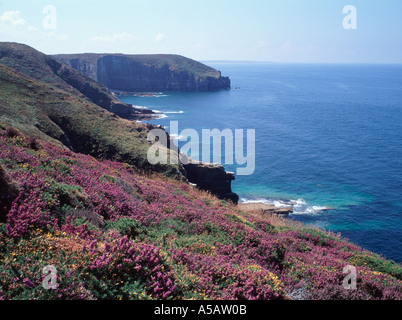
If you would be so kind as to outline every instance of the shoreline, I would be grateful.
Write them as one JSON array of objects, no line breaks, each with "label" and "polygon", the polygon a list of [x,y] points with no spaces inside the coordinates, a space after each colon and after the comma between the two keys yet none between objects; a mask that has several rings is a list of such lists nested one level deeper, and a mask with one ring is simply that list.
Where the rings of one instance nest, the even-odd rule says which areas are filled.
[{"label": "shoreline", "polygon": [[119,95],[123,96],[127,95],[128,96],[147,97],[156,97],[163,96],[164,94],[164,92],[129,92],[121,91],[111,90],[111,92],[113,95],[118,97]]},{"label": "shoreline", "polygon": [[311,215],[318,214],[325,211],[336,210],[336,208],[327,206],[318,205],[314,205],[307,203],[304,199],[292,200],[286,199],[280,200],[267,199],[249,200],[245,198],[241,198],[238,204],[242,204],[246,208],[252,208],[264,211],[271,213],[283,215]]},{"label": "shoreline", "polygon": [[292,213],[293,213],[293,206],[284,207],[280,207],[276,206],[273,204],[267,204],[259,202],[260,203],[254,202],[256,203],[240,203],[236,206],[240,209],[246,212],[250,212],[259,213],[263,216],[270,215],[279,215],[286,216]]},{"label": "shoreline", "polygon": [[[129,104],[131,107],[134,114],[132,116],[129,120],[138,122],[149,121],[166,118],[167,116],[164,111],[156,110],[152,110],[147,107],[137,105]],[[162,92],[152,93],[153,92],[142,93],[138,93],[121,92],[111,91],[112,95],[114,95],[121,103],[122,101],[119,96],[130,95],[130,96],[147,97],[157,97],[164,94]]]},{"label": "shoreline", "polygon": [[134,111],[134,115],[132,119],[128,119],[130,120],[138,122],[149,121],[160,119],[167,117],[164,112],[157,110],[151,110],[145,107],[133,105],[131,105],[131,106]]}]

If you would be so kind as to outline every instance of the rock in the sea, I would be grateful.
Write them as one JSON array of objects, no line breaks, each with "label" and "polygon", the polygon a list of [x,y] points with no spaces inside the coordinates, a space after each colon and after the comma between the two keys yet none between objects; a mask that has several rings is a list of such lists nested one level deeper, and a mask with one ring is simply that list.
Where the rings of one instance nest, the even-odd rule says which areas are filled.
[{"label": "rock in the sea", "polygon": [[277,215],[287,215],[293,213],[293,206],[291,205],[284,207],[278,207],[273,204],[257,203],[241,203],[243,204],[239,204],[239,206],[242,210],[246,211],[257,212],[261,214],[262,214],[262,216],[274,214]]}]

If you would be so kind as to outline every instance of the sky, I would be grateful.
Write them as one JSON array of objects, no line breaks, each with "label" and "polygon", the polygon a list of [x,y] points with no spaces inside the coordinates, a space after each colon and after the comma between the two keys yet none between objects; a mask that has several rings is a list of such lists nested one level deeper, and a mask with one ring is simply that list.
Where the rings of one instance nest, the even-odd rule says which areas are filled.
[{"label": "sky", "polygon": [[[402,0],[212,0],[116,0],[112,1],[92,0],[0,0],[0,41],[10,41],[24,43],[47,54],[88,52],[138,54],[167,53],[183,55],[200,61],[217,60],[323,63],[402,63]],[[347,5],[353,6],[356,11],[343,11]]]}]

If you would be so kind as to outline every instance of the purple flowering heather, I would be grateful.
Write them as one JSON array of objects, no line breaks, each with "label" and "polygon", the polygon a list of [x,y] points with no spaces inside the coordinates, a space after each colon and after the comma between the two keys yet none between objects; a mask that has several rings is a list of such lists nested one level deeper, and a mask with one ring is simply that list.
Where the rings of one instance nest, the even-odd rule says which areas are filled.
[{"label": "purple flowering heather", "polygon": [[[41,281],[32,282],[28,279],[40,279],[37,273],[45,264],[55,264],[58,269],[60,286],[54,291],[38,291],[39,297],[67,299],[98,299],[122,297],[126,299],[245,299],[249,300],[290,299],[297,296],[312,299],[401,299],[401,267],[344,240],[319,231],[288,227],[277,228],[267,220],[248,214],[186,184],[161,177],[142,176],[124,163],[97,160],[89,156],[75,153],[47,142],[41,142],[41,148],[32,151],[26,137],[8,138],[0,132],[0,160],[9,177],[18,185],[20,193],[13,201],[7,214],[6,233],[0,233],[0,244],[4,249],[0,254],[4,266],[0,267],[0,274],[7,285],[0,288],[0,298],[15,298]],[[345,265],[356,266],[358,290],[345,290],[342,286]],[[10,264],[19,268],[19,278],[11,271]]]}]

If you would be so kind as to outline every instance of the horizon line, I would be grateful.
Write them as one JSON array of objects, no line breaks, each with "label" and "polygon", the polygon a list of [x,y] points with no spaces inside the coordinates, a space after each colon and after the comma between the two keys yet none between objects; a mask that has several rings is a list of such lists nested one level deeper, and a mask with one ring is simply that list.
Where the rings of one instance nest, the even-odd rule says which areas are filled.
[{"label": "horizon line", "polygon": [[331,61],[321,61],[323,62],[317,61],[279,61],[257,60],[234,60],[212,59],[204,60],[206,59],[200,59],[199,62],[208,63],[254,63],[277,64],[370,64],[374,65],[375,64],[379,65],[380,64],[397,65],[401,65],[402,61],[400,62],[382,62],[384,61],[376,62],[357,62],[347,61],[343,62]]}]

